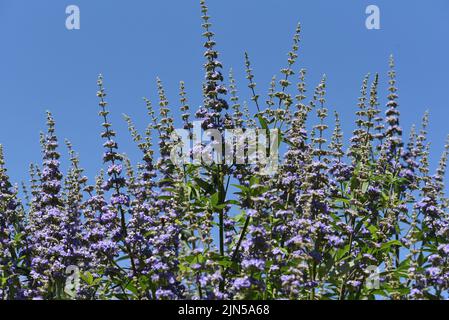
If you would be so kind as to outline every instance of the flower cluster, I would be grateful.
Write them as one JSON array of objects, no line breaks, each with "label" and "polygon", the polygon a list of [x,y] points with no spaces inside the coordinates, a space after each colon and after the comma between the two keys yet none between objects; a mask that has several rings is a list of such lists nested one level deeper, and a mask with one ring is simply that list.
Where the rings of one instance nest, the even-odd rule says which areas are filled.
[{"label": "flower cluster", "polygon": [[[357,105],[355,128],[346,146],[339,115],[335,111],[330,122],[326,96],[327,82],[325,75],[309,96],[306,84],[307,70],[295,67],[299,56],[301,26],[297,26],[285,68],[280,69],[281,79],[273,77],[266,100],[259,94],[249,55],[244,57],[251,106],[240,99],[236,81],[231,70],[228,80],[224,77],[206,2],[201,0],[205,52],[203,102],[192,115],[184,82],[180,82],[179,105],[180,119],[191,140],[200,141],[191,119],[202,120],[202,129],[239,129],[243,136],[226,142],[236,149],[253,129],[266,130],[268,142],[273,131],[278,133],[281,156],[271,160],[279,163],[276,170],[267,174],[260,161],[233,164],[201,161],[173,163],[173,154],[192,159],[194,153],[184,152],[183,148],[204,151],[212,146],[218,154],[225,149],[217,140],[206,146],[201,142],[192,146],[180,145],[171,106],[161,80],[157,80],[158,109],[145,97],[149,125],[141,135],[130,117],[125,116],[131,137],[141,152],[141,161],[134,165],[120,150],[110,118],[103,77],[99,76],[97,93],[104,145],[103,168],[92,182],[86,177],[71,143],[66,141],[70,162],[67,172],[61,170],[59,145],[52,113],[47,113],[47,132],[41,134],[42,164],[31,164],[31,184],[23,187],[23,201],[7,175],[3,151],[0,145],[0,299],[377,299],[447,299],[449,294],[449,200],[445,195],[444,179],[449,152],[449,139],[434,175],[429,168],[428,113],[424,115],[421,129],[413,127],[407,141],[400,126],[399,99],[394,61],[391,57],[384,111],[378,89],[382,77],[378,74],[364,76]],[[73,284],[68,281],[71,270],[77,272],[81,282]],[[255,154],[246,147],[242,152],[248,160]]]}]

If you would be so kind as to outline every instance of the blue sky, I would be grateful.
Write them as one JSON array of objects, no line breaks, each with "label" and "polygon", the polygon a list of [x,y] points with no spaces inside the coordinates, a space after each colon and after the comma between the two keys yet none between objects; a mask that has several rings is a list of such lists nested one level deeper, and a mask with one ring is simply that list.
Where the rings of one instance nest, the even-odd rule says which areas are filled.
[{"label": "blue sky", "polygon": [[[146,126],[145,109],[142,97],[147,96],[155,102],[157,97],[155,81],[157,75],[162,79],[175,113],[178,105],[178,86],[180,79],[185,81],[192,107],[200,106],[203,56],[199,1],[171,0],[115,0],[57,0],[0,0],[0,141],[4,146],[9,172],[14,182],[27,181],[29,162],[40,162],[39,132],[45,129],[45,110],[51,110],[56,119],[58,137],[70,139],[81,156],[81,163],[91,178],[101,168],[102,142],[99,136],[101,121],[97,115],[96,80],[98,73],[104,73],[113,124],[119,133],[120,149],[136,160],[138,153],[128,134],[122,113],[132,116],[141,130]],[[369,0],[276,0],[208,0],[225,75],[232,66],[236,75],[241,98],[249,99],[244,76],[243,52],[248,51],[251,57],[259,93],[265,95],[271,77],[284,67],[296,24],[300,20],[303,30],[298,69],[302,67],[308,70],[307,84],[311,90],[325,72],[328,79],[328,108],[340,112],[346,137],[350,137],[361,80],[367,72],[380,72],[382,85],[379,93],[384,99],[388,56],[392,53],[396,59],[402,123],[407,133],[411,123],[418,123],[425,110],[431,111],[430,138],[432,142],[433,166],[439,156],[447,133],[449,114],[449,0]],[[81,9],[81,30],[68,31],[65,27],[65,8],[73,3]],[[372,3],[379,6],[381,14],[381,30],[366,30],[365,25],[365,8]]]}]

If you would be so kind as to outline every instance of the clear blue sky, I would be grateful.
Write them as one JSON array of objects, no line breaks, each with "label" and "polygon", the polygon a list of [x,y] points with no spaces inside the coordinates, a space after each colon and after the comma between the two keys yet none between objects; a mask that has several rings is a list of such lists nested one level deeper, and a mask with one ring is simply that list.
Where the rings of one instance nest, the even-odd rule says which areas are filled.
[{"label": "clear blue sky", "polygon": [[[0,0],[0,142],[4,145],[9,172],[15,182],[27,181],[29,162],[40,162],[39,131],[45,129],[45,110],[51,110],[55,116],[59,138],[69,138],[81,156],[81,162],[91,178],[101,167],[102,143],[99,137],[101,121],[97,115],[96,77],[99,72],[104,74],[113,123],[119,134],[120,149],[136,159],[137,151],[129,136],[121,116],[124,112],[134,117],[140,130],[145,127],[145,108],[141,98],[146,95],[156,103],[155,76],[162,78],[173,107],[177,107],[179,80],[185,80],[192,107],[200,106],[203,56],[199,0],[113,0],[39,0]],[[369,0],[270,0],[208,0],[214,30],[226,73],[230,67],[234,68],[242,98],[249,98],[244,77],[243,54],[246,49],[251,56],[259,92],[265,94],[270,80],[285,64],[296,22],[300,21],[303,27],[299,66],[308,69],[308,84],[311,89],[325,72],[328,78],[328,106],[340,112],[347,138],[352,128],[355,107],[362,78],[368,72],[379,72],[384,85],[389,53],[396,57],[402,123],[407,132],[410,125],[418,122],[426,108],[431,111],[430,137],[432,142],[433,165],[439,156],[446,135],[449,131],[449,0]],[[65,7],[71,4],[79,5],[81,12],[81,31],[68,31],[65,27]],[[381,12],[381,30],[366,30],[365,25],[365,8],[370,4],[379,5]],[[386,96],[383,84],[379,94]]]}]

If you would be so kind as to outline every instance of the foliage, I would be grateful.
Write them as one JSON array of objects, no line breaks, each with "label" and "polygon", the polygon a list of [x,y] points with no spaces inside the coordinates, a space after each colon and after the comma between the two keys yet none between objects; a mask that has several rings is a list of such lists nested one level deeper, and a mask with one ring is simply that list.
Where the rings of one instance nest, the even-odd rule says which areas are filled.
[{"label": "foliage", "polygon": [[[175,142],[170,138],[176,127],[162,83],[158,80],[159,109],[157,113],[149,99],[145,99],[150,124],[144,134],[139,134],[130,117],[126,117],[131,135],[142,153],[142,161],[134,166],[119,150],[109,117],[102,75],[98,80],[98,96],[103,129],[105,170],[90,184],[70,143],[66,142],[72,163],[67,173],[60,171],[58,144],[53,117],[48,112],[48,131],[41,136],[43,161],[41,166],[32,165],[30,194],[21,201],[7,174],[3,155],[0,151],[0,299],[68,299],[74,297],[67,292],[67,266],[77,266],[80,271],[80,282],[74,295],[79,299],[426,299],[443,299],[447,297],[449,286],[449,219],[443,181],[449,149],[447,144],[435,175],[429,173],[429,143],[426,138],[429,115],[424,116],[421,129],[417,132],[412,128],[408,141],[404,142],[400,122],[393,57],[390,61],[389,88],[384,118],[378,99],[379,76],[366,76],[362,85],[354,133],[345,150],[339,117],[336,112],[334,132],[329,134],[325,77],[318,85],[309,99],[306,95],[306,70],[295,71],[295,63],[298,57],[300,26],[296,30],[286,67],[281,70],[281,81],[273,78],[266,102],[258,93],[249,57],[245,55],[246,75],[256,114],[250,114],[248,105],[240,103],[234,78],[229,76],[229,100],[206,5],[201,1],[205,46],[205,81],[203,87],[204,104],[191,115],[183,82],[180,86],[180,110],[185,129],[194,137],[192,119],[202,120],[203,129],[277,129],[280,134],[283,153],[278,170],[270,175],[263,174],[260,165],[215,163],[192,163],[176,166],[169,157]],[[158,145],[154,148],[152,136],[158,136]],[[294,77],[298,80],[296,88],[291,89]],[[310,128],[315,113],[316,124]]]}]

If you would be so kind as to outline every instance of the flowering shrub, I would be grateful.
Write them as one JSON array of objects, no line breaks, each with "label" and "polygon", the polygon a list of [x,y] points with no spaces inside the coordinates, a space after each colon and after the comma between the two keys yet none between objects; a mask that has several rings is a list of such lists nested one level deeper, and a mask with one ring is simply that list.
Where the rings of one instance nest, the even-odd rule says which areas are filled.
[{"label": "flowering shrub", "polygon": [[[255,299],[442,299],[447,297],[449,286],[449,219],[443,181],[449,149],[447,144],[435,175],[428,172],[429,144],[426,138],[428,115],[424,115],[421,129],[412,128],[408,141],[404,141],[399,121],[399,111],[393,58],[390,62],[389,89],[384,117],[378,98],[379,75],[364,77],[358,106],[356,127],[345,151],[338,113],[331,121],[326,106],[326,78],[322,79],[309,99],[306,95],[306,70],[295,71],[300,30],[298,26],[281,80],[273,79],[267,100],[263,101],[258,93],[248,54],[245,58],[248,85],[257,114],[250,114],[248,106],[240,103],[233,77],[229,75],[229,94],[224,82],[206,5],[201,0],[205,45],[205,80],[203,88],[204,104],[191,115],[183,82],[180,86],[180,111],[185,130],[194,138],[193,120],[201,121],[203,129],[240,129],[244,132],[256,128],[278,132],[282,154],[276,172],[263,173],[261,164],[200,163],[190,162],[179,165],[173,163],[173,151],[176,146],[174,120],[162,84],[158,79],[159,107],[157,112],[149,100],[145,100],[150,122],[145,134],[139,134],[130,118],[126,117],[130,133],[142,153],[142,161],[135,166],[120,151],[110,121],[102,75],[98,79],[99,113],[103,127],[105,171],[100,173],[93,184],[84,176],[78,157],[70,142],[66,142],[72,165],[66,173],[61,172],[59,144],[52,115],[48,112],[47,133],[41,136],[43,159],[41,166],[31,166],[31,184],[23,200],[19,200],[17,188],[10,183],[0,147],[0,299]],[[299,82],[292,90],[292,81],[296,77]],[[328,126],[328,122],[335,123],[332,133]],[[317,124],[310,127],[314,115]],[[74,274],[66,272],[74,266]]]}]

